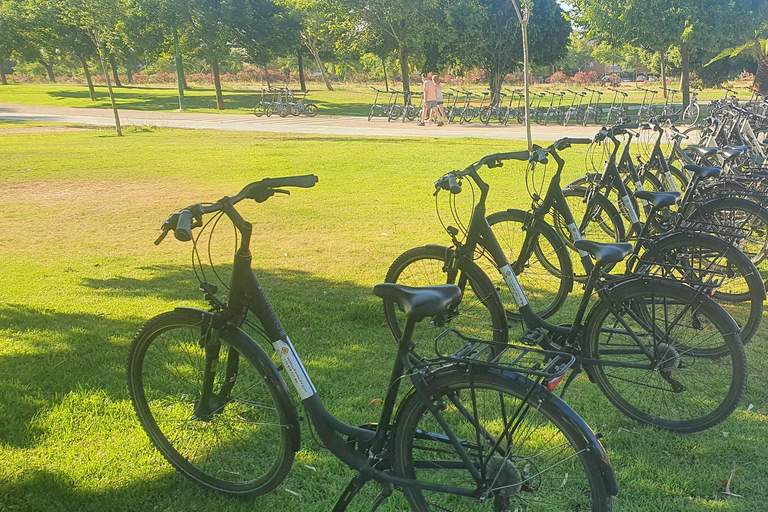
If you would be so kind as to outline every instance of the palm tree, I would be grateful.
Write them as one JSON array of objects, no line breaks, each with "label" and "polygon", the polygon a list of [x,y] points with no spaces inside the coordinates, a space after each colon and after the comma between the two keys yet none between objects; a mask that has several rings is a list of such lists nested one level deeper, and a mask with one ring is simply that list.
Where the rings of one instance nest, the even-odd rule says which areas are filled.
[{"label": "palm tree", "polygon": [[738,47],[728,48],[724,50],[705,65],[705,66],[727,57],[735,57],[742,54],[750,56],[756,60],[757,64],[757,69],[754,80],[753,89],[762,94],[768,94],[768,38],[760,39],[756,31],[755,36],[743,45]]}]

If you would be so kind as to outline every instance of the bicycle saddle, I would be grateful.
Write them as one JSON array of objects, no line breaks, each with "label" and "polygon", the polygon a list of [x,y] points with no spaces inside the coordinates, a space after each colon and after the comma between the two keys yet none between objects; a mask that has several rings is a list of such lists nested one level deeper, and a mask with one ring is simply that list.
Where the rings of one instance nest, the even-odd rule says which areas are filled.
[{"label": "bicycle saddle", "polygon": [[695,145],[690,145],[685,148],[685,152],[686,151],[690,150],[694,152],[699,156],[704,157],[711,156],[715,154],[719,151],[719,147],[707,147]]},{"label": "bicycle saddle", "polygon": [[722,172],[722,168],[718,167],[704,167],[693,164],[688,164],[684,166],[684,169],[695,174],[701,178],[719,178]]},{"label": "bicycle saddle", "polygon": [[633,246],[628,243],[599,243],[583,239],[574,242],[574,246],[578,249],[587,252],[595,259],[598,266],[619,262],[632,253]]},{"label": "bicycle saddle", "polygon": [[400,285],[393,283],[381,283],[373,286],[373,293],[382,299],[395,301],[407,315],[413,316],[417,322],[425,318],[437,316],[447,310],[451,305],[459,302],[462,296],[461,290],[458,286],[449,284],[427,287],[412,287]]},{"label": "bicycle saddle", "polygon": [[720,150],[720,154],[722,155],[725,160],[729,160],[735,158],[739,156],[749,148],[742,146],[738,146],[734,147],[725,148]]},{"label": "bicycle saddle", "polygon": [[641,191],[634,192],[634,196],[639,199],[643,199],[655,206],[662,208],[670,206],[679,202],[681,197],[680,192],[663,192]]}]

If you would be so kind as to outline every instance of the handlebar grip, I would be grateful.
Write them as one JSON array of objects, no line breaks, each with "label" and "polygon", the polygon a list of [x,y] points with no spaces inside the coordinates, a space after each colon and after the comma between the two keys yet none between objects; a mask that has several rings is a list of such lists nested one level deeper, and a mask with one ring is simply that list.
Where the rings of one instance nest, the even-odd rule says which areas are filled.
[{"label": "handlebar grip", "polygon": [[567,138],[568,142],[573,145],[574,144],[590,144],[594,141],[593,140],[588,138]]},{"label": "handlebar grip", "polygon": [[499,153],[494,156],[499,160],[512,160],[527,161],[530,155],[529,155],[528,151],[517,151],[519,152]]},{"label": "handlebar grip", "polygon": [[457,194],[461,192],[461,187],[456,178],[454,174],[447,174],[448,188],[452,194]]},{"label": "handlebar grip", "polygon": [[318,181],[318,176],[311,174],[307,175],[277,178],[273,178],[264,180],[265,184],[266,185],[273,188],[284,187],[289,187],[312,188]]},{"label": "handlebar grip", "polygon": [[192,238],[191,228],[192,218],[191,210],[185,209],[180,212],[176,227],[174,230],[174,235],[176,239],[183,242],[190,241]]}]

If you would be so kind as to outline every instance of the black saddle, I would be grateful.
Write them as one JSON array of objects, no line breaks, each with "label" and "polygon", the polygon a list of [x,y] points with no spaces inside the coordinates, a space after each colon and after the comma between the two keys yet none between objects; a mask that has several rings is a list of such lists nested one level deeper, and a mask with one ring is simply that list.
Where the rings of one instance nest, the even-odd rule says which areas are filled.
[{"label": "black saddle", "polygon": [[380,298],[396,302],[407,315],[414,317],[417,322],[425,318],[436,316],[446,311],[451,305],[456,304],[461,300],[462,294],[461,289],[455,285],[442,285],[427,287],[411,287],[390,283],[381,283],[373,286],[373,293]]},{"label": "black saddle", "polygon": [[668,207],[679,202],[681,197],[680,192],[662,192],[642,191],[638,191],[633,193],[636,198],[645,200],[655,206],[661,208]]},{"label": "black saddle", "polygon": [[690,151],[701,157],[706,157],[714,155],[718,153],[719,149],[718,147],[709,147],[694,145],[690,145],[684,148],[686,152]]},{"label": "black saddle", "polygon": [[618,263],[632,253],[633,246],[628,243],[598,243],[583,239],[574,242],[574,246],[578,249],[587,252],[595,259],[598,266],[614,263]]},{"label": "black saddle", "polygon": [[684,169],[694,174],[703,179],[710,178],[719,178],[722,172],[722,167],[704,167],[693,164],[688,164],[684,166]]},{"label": "black saddle", "polygon": [[725,148],[720,150],[720,154],[722,155],[725,160],[729,160],[734,159],[739,156],[748,149],[748,147],[741,146],[737,147],[733,147]]}]

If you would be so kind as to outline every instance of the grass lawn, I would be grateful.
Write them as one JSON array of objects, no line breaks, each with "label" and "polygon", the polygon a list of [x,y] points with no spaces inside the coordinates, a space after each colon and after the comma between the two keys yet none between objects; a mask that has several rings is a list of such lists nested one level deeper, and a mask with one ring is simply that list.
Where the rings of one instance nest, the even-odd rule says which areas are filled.
[{"label": "grass lawn", "polygon": [[[96,86],[97,101],[90,101],[87,85],[29,85],[0,86],[0,102],[68,107],[95,108],[112,108],[106,86]],[[367,84],[336,85],[334,91],[327,91],[321,84],[310,84],[307,100],[317,104],[319,115],[367,116],[375,94]],[[212,86],[205,88],[197,86],[185,92],[184,107],[186,112],[209,113],[250,114],[260,99],[259,84],[247,87],[224,88],[225,110],[221,111],[216,110],[215,93]],[[118,108],[138,110],[163,111],[176,111],[179,107],[177,89],[172,86],[127,86],[114,89]],[[625,83],[620,88],[629,94],[626,105],[640,106],[644,93],[635,87],[643,84]],[[699,101],[704,103],[723,97],[723,89],[708,89],[699,93]],[[542,84],[532,88],[532,92],[573,90],[577,86],[553,85]],[[606,109],[610,104],[614,93],[603,88],[604,94],[601,102]],[[473,86],[469,89],[479,94],[487,90],[487,86]],[[745,90],[739,90],[739,99],[748,100],[751,94]],[[564,97],[563,105],[569,106],[573,96],[569,93]],[[379,103],[386,103],[388,95],[379,95]],[[664,103],[659,93],[654,100],[654,104]],[[645,86],[651,89],[661,89],[656,83]],[[450,86],[443,85],[444,93],[451,93]],[[682,98],[678,93],[674,101],[680,105]],[[549,105],[548,96],[541,105]],[[531,104],[537,105],[538,99],[534,97]],[[411,90],[419,90],[419,85],[414,85]],[[383,84],[376,84],[378,88],[383,89]]]},{"label": "grass lawn", "polygon": [[[315,173],[321,179],[315,189],[293,189],[291,197],[279,196],[259,205],[242,203],[243,216],[254,223],[253,266],[330,411],[353,425],[376,421],[395,347],[383,322],[380,302],[370,292],[399,253],[416,245],[448,242],[434,213],[433,182],[443,172],[462,167],[488,153],[522,149],[522,142],[464,139],[404,140],[231,133],[130,128],[121,140],[108,129],[0,122],[0,217],[3,227],[0,233],[0,458],[0,511],[59,511],[330,510],[353,474],[314,441],[303,425],[303,448],[290,475],[278,490],[251,503],[204,492],[178,475],[150,445],[135,417],[128,396],[124,366],[133,334],[150,317],[179,305],[205,307],[190,265],[191,246],[169,238],[158,248],[152,244],[166,215],[189,204],[235,194],[244,184],[266,177]],[[750,367],[749,389],[741,406],[725,423],[707,432],[684,436],[643,428],[622,417],[584,376],[578,379],[565,398],[603,438],[620,483],[617,511],[762,511],[768,498],[768,350],[765,325],[746,349]],[[492,188],[488,211],[529,205],[520,164],[484,172]],[[225,225],[216,239],[215,262],[226,271],[233,232]],[[569,180],[583,172],[583,155],[569,149]],[[349,510],[368,510],[377,490],[370,486]],[[381,510],[403,510],[406,502],[397,494]],[[721,491],[735,467],[730,490],[743,497],[726,497]]]}]

